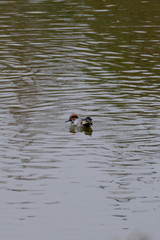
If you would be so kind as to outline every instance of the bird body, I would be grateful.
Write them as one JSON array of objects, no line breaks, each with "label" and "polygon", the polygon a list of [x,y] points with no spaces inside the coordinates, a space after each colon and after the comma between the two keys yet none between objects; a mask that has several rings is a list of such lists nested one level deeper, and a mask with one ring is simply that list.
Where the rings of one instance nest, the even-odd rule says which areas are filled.
[{"label": "bird body", "polygon": [[90,117],[88,117],[80,119],[79,118],[77,114],[72,114],[66,122],[71,122],[71,125],[74,126],[87,127],[91,127],[93,125],[92,120],[92,118]]}]

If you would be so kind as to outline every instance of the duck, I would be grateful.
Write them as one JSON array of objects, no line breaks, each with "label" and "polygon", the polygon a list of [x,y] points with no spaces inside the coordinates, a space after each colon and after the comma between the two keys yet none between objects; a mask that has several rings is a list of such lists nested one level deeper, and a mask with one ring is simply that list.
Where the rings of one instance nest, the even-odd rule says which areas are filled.
[{"label": "duck", "polygon": [[74,126],[86,127],[88,128],[92,126],[93,125],[92,118],[88,116],[88,117],[80,119],[78,115],[76,114],[72,114],[66,122],[71,122],[71,125]]}]

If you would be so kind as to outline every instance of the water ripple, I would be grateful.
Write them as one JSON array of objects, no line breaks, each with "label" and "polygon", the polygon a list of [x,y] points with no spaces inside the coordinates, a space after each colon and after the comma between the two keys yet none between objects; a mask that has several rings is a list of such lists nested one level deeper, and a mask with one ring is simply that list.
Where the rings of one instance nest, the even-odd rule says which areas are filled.
[{"label": "water ripple", "polygon": [[[160,139],[159,110],[160,67],[159,40],[159,1],[150,1],[120,3],[101,1],[92,1],[36,0],[34,1],[0,1],[0,21],[1,25],[0,34],[1,71],[0,76],[0,131],[1,173],[0,186],[2,206],[2,239],[9,239],[14,238],[14,233],[20,239],[36,238],[40,240],[53,235],[60,239],[66,238],[74,239],[112,239],[116,228],[116,235],[121,236],[125,233],[140,226],[144,229],[149,229],[152,224],[152,233],[159,240],[159,221],[156,213],[160,206],[159,201],[159,143]],[[76,113],[81,117],[91,116],[93,120],[92,131],[85,131],[81,129],[72,129],[64,123],[72,113]],[[39,230],[35,225],[34,218],[38,222]],[[10,231],[7,230],[9,223]]]}]

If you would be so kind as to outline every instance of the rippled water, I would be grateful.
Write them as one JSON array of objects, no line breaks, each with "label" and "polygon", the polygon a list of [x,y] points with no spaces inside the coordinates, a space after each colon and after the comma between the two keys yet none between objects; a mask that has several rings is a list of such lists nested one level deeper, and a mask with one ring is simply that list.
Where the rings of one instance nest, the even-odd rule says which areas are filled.
[{"label": "rippled water", "polygon": [[[149,1],[104,1],[46,0],[26,1],[0,1],[0,93],[0,131],[1,135],[0,142],[1,157],[0,166],[1,171],[0,184],[1,202],[0,239],[6,240],[33,239],[59,240],[66,239],[72,240],[93,239],[109,240],[118,239],[132,239],[130,233],[139,231],[149,235],[153,239],[158,240],[160,236],[159,226],[160,218],[160,195],[159,191],[160,171],[160,150],[159,146],[160,138],[160,80],[160,33],[159,0]],[[71,113],[77,113],[81,117],[90,116],[94,119],[92,131],[71,131],[69,127],[65,122]]]}]

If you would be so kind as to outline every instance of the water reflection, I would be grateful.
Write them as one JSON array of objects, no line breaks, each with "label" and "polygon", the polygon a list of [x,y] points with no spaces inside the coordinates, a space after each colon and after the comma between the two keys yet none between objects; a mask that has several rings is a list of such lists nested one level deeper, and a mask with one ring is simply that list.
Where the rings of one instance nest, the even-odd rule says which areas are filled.
[{"label": "water reflection", "polygon": [[86,135],[90,135],[91,136],[93,132],[93,131],[91,127],[79,127],[71,126],[70,128],[70,132],[73,133],[81,132],[85,134]]},{"label": "water reflection", "polygon": [[[0,43],[1,60],[0,65],[0,115],[1,121],[0,128],[1,136],[0,143],[1,161],[0,165],[1,173],[0,183],[2,214],[0,235],[2,239],[11,239],[15,233],[20,239],[31,238],[43,239],[54,234],[57,239],[113,239],[114,235],[121,238],[139,225],[143,229],[149,229],[152,235],[159,239],[159,224],[157,212],[160,203],[159,188],[159,143],[160,139],[159,108],[160,69],[159,60],[159,0],[151,1],[124,1],[119,2],[95,1],[86,0],[82,1],[45,0],[25,1],[0,1],[0,22],[1,26]],[[93,116],[94,124],[91,129],[66,127],[65,122],[70,112],[77,112],[81,115]]]}]

